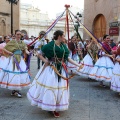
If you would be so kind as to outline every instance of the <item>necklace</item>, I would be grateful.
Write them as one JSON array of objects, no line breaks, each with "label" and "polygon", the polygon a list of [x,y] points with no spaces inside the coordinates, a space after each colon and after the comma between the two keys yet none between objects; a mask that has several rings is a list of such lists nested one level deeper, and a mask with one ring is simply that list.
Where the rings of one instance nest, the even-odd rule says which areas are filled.
[{"label": "necklace", "polygon": [[[60,61],[57,56],[55,50],[55,41],[54,43],[53,51],[54,53],[55,62],[56,64],[58,60],[59,63],[62,63],[64,59],[65,54],[65,50],[62,44],[61,45],[63,49],[63,53],[62,60]],[[62,66],[61,67],[59,71],[61,70]],[[56,65],[55,65],[56,67],[58,66]]]},{"label": "necklace", "polygon": [[59,47],[60,49],[60,44],[57,44],[55,41],[55,45]]}]

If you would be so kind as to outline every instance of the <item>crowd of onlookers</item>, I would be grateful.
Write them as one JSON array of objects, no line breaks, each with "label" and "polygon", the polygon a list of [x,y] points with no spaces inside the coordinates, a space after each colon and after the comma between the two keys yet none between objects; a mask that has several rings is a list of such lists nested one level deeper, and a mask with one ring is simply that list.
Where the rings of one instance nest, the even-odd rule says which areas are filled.
[{"label": "crowd of onlookers", "polygon": [[[92,41],[91,37],[90,39],[83,40],[83,41],[82,43],[79,39],[78,42],[78,44],[82,50],[83,52],[84,50],[83,57],[86,55],[87,50],[86,46]],[[110,38],[109,44],[112,49],[112,50],[116,50],[120,45],[120,41],[116,41],[112,38]],[[99,40],[99,42],[103,43],[105,41],[101,38],[97,40]]]},{"label": "crowd of onlookers", "polygon": [[[89,45],[92,40],[90,37],[90,39],[86,39],[81,41],[77,36],[78,35],[74,35],[74,37],[73,35],[69,41],[65,40],[65,43],[68,47],[69,48],[68,44],[70,43],[68,42],[73,42],[75,44],[78,51],[77,51],[79,55],[80,59],[83,59],[87,53],[87,45]],[[33,36],[29,37],[26,34],[22,33],[21,36],[21,40],[22,40],[24,41],[26,45],[28,45],[35,40],[36,37]],[[0,36],[0,44],[2,43],[6,43],[10,41],[10,40],[14,40],[15,39],[15,35],[14,34],[10,34],[6,36],[3,36],[5,37]],[[116,50],[119,45],[120,47],[120,41],[114,41],[114,40],[111,36],[110,42],[109,40],[109,44],[113,50]],[[40,46],[41,48],[41,45],[45,45],[46,44],[50,41],[52,40],[44,39],[44,41],[42,41]],[[40,35],[39,33],[40,37],[41,39],[45,33],[44,31],[41,31]],[[99,40],[102,44],[104,41],[102,38],[99,38]],[[40,67],[40,61],[38,58],[38,70]],[[34,49],[35,45],[34,43],[30,48],[30,49]]]}]

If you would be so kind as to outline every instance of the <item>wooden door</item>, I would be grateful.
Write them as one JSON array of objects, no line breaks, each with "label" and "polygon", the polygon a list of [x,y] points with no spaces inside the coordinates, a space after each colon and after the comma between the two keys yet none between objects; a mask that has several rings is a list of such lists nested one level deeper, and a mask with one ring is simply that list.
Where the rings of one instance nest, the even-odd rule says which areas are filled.
[{"label": "wooden door", "polygon": [[102,15],[97,15],[94,21],[93,25],[93,29],[94,35],[98,38],[103,37],[106,33],[106,22],[105,17],[101,14]]}]

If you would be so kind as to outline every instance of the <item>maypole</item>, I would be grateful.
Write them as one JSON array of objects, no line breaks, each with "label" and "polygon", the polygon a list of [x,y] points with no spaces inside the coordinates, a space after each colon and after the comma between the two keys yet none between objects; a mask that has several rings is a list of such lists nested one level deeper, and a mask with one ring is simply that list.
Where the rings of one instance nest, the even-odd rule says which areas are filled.
[{"label": "maypole", "polygon": [[68,43],[70,39],[69,34],[69,21],[68,14],[69,10],[67,9],[71,6],[66,4],[65,6],[66,10],[66,17],[67,29],[68,39]]}]

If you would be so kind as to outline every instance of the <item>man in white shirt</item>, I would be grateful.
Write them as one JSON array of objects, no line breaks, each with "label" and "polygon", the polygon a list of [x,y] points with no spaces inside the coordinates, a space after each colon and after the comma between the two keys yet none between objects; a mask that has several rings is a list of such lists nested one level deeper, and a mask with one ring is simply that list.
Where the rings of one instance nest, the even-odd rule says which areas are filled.
[{"label": "man in white shirt", "polygon": [[[39,36],[40,36],[40,39],[36,42],[34,47],[37,52],[40,52],[41,48],[48,43],[46,42],[45,38],[42,38],[45,35],[45,32],[43,31],[40,32]],[[38,69],[40,69],[40,59],[39,58],[37,58]],[[42,38],[42,39],[41,38]],[[43,63],[42,64],[43,64]]]},{"label": "man in white shirt", "polygon": [[24,38],[24,40],[23,40],[26,45],[29,45],[32,41],[33,40],[29,39],[28,35],[25,35]]}]

